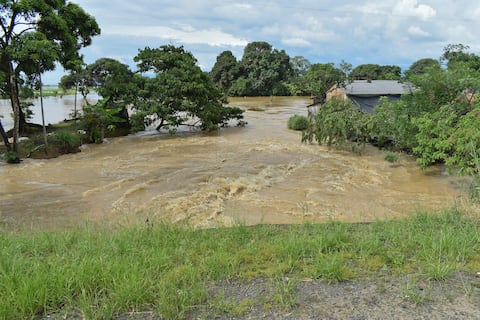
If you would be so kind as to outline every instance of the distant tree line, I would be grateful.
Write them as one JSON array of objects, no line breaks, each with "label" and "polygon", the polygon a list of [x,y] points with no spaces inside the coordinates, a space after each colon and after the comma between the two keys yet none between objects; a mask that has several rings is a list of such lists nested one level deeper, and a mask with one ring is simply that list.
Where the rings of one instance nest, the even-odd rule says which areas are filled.
[{"label": "distant tree line", "polygon": [[434,64],[439,64],[438,60],[430,59],[421,59],[403,74],[401,67],[393,65],[363,64],[353,68],[350,63],[342,61],[337,65],[331,62],[325,63],[312,63],[302,56],[289,57],[285,51],[276,49],[270,44],[266,42],[250,42],[245,48],[241,59],[237,60],[231,51],[224,51],[218,56],[210,74],[211,79],[217,84],[226,96],[264,96],[273,95],[296,96],[314,96],[323,97],[334,84],[343,84],[348,81],[355,80],[400,80],[409,75],[421,72],[425,68]]}]

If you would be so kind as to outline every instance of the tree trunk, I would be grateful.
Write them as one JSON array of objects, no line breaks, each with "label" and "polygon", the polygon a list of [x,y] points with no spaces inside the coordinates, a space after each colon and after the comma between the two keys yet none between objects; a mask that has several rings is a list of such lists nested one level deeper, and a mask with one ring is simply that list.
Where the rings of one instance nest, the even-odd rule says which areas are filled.
[{"label": "tree trunk", "polygon": [[45,123],[44,109],[43,100],[43,91],[42,87],[43,85],[40,70],[40,66],[38,69],[40,92],[40,102],[41,108],[42,124],[44,137],[45,149],[45,154],[48,155],[48,141],[46,128]]},{"label": "tree trunk", "polygon": [[19,100],[17,82],[15,70],[11,61],[8,65],[9,67],[9,74],[10,98],[12,106],[13,112],[14,127],[13,130],[13,150],[18,157],[18,149],[20,118],[20,104]]},{"label": "tree trunk", "polygon": [[164,124],[164,119],[162,118],[160,123],[156,128],[157,131],[160,131],[161,127],[162,128]]},{"label": "tree trunk", "polygon": [[76,132],[78,130],[77,125],[77,101],[78,87],[78,83],[79,82],[75,81],[75,87],[74,104],[74,127]]},{"label": "tree trunk", "polygon": [[0,122],[0,135],[1,135],[7,150],[7,151],[11,151],[12,149],[10,144],[8,140],[8,137],[6,133],[2,124],[1,119]]}]

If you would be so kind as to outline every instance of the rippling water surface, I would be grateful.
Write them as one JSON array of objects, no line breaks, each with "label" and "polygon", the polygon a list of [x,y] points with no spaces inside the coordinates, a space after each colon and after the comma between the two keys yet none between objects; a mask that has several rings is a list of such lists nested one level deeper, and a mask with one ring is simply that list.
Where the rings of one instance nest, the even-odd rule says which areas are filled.
[{"label": "rippling water surface", "polygon": [[321,222],[331,219],[360,222],[408,215],[422,208],[434,209],[450,206],[463,191],[463,181],[446,175],[440,167],[422,172],[411,158],[402,155],[399,163],[393,166],[383,160],[383,153],[370,146],[362,156],[339,151],[329,150],[323,146],[301,144],[300,133],[287,129],[286,123],[289,117],[295,114],[305,115],[309,98],[247,98],[231,99],[231,105],[244,107],[247,126],[243,128],[226,128],[214,133],[184,131],[172,136],[165,133],[150,132],[113,139],[103,145],[86,145],[80,153],[49,160],[26,160],[18,166],[0,164],[0,223],[10,227],[64,228],[90,221],[106,221],[116,223],[133,223],[159,217],[168,221],[190,223],[198,227],[211,227],[229,225],[239,222],[247,224]]}]

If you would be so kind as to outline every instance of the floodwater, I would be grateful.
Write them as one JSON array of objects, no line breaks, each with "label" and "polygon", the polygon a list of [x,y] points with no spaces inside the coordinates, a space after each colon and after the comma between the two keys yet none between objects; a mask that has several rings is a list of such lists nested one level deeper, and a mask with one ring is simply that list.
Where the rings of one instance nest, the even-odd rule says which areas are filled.
[{"label": "floodwater", "polygon": [[[74,95],[62,96],[51,96],[43,98],[44,105],[45,121],[45,125],[58,123],[66,119],[71,119],[75,109],[75,102],[77,103],[78,112],[84,103],[83,98],[80,94],[77,94],[77,102]],[[12,111],[10,99],[0,99],[0,119],[5,130],[7,131],[13,127]],[[41,111],[40,103],[39,99],[27,100],[33,104],[29,109],[33,112],[32,118],[27,121],[33,123],[42,124]],[[88,102],[95,103],[98,99],[97,93],[92,93],[87,96]]]},{"label": "floodwater", "polygon": [[20,165],[0,164],[0,224],[12,228],[64,228],[82,224],[86,221],[126,224],[163,219],[170,222],[188,223],[200,228],[232,225],[236,223],[254,224],[265,223],[283,224],[334,220],[360,222],[407,216],[421,209],[438,209],[451,206],[464,191],[464,183],[457,178],[447,176],[440,166],[425,172],[419,169],[414,160],[407,156],[401,156],[398,164],[392,165],[384,161],[383,152],[369,146],[363,156],[332,150],[316,144],[301,144],[301,133],[287,129],[286,121],[294,114],[306,114],[306,105],[310,103],[309,98],[232,98],[229,104],[244,108],[247,127],[229,127],[210,134],[186,130],[173,136],[166,133],[149,132],[113,139],[101,145],[84,145],[82,152],[48,160],[25,159]]}]

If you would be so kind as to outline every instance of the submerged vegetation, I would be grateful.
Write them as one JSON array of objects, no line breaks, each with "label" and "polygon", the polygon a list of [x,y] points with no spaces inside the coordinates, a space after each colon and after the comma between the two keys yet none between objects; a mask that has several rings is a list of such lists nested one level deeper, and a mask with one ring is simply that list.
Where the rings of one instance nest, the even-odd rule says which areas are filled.
[{"label": "submerged vegetation", "polygon": [[305,130],[307,129],[309,125],[309,121],[307,117],[306,116],[298,115],[294,115],[288,119],[287,125],[289,129],[294,130],[300,131]]},{"label": "submerged vegetation", "polygon": [[416,275],[426,281],[443,280],[458,271],[472,272],[480,269],[480,231],[477,220],[466,216],[454,209],[437,214],[420,213],[404,220],[380,221],[369,224],[351,224],[335,222],[319,225],[306,224],[286,226],[264,225],[249,227],[240,225],[227,229],[196,230],[162,223],[108,230],[103,227],[88,226],[80,229],[60,232],[39,232],[1,233],[0,270],[0,319],[31,318],[60,313],[71,314],[80,313],[81,317],[92,319],[105,319],[121,313],[150,310],[168,319],[181,318],[187,313],[207,304],[221,308],[227,304],[207,290],[210,284],[223,280],[271,279],[272,283],[284,276],[293,280],[292,288],[281,287],[275,296],[265,298],[271,302],[291,306],[294,302],[294,280],[309,278],[332,282],[363,278],[376,278],[381,270],[393,276]]}]

